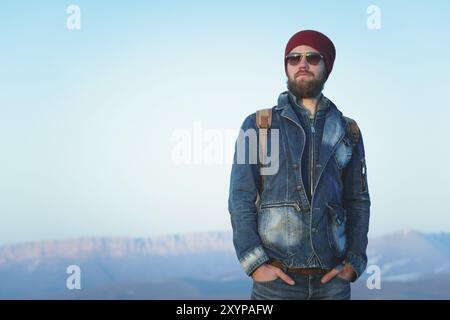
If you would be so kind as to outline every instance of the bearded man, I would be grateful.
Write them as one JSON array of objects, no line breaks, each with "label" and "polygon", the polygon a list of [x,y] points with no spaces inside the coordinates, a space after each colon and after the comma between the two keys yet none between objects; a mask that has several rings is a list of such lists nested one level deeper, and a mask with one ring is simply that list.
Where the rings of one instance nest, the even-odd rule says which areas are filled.
[{"label": "bearded man", "polygon": [[[351,299],[350,283],[359,278],[366,268],[370,203],[364,147],[361,131],[354,120],[343,116],[334,103],[322,94],[324,86],[332,71],[336,53],[335,46],[327,36],[315,30],[304,30],[293,35],[285,47],[284,66],[287,77],[287,91],[280,94],[277,105],[266,110],[266,118],[263,122],[257,112],[250,115],[243,122],[239,139],[245,139],[246,133],[252,130],[269,137],[275,129],[278,133],[278,149],[269,152],[277,152],[277,172],[262,176],[261,168],[266,166],[265,162],[238,161],[241,143],[237,143],[231,174],[228,205],[233,231],[233,241],[237,256],[245,273],[254,280],[250,299]],[[267,155],[265,150],[257,154]],[[263,139],[258,135],[260,144]]]}]

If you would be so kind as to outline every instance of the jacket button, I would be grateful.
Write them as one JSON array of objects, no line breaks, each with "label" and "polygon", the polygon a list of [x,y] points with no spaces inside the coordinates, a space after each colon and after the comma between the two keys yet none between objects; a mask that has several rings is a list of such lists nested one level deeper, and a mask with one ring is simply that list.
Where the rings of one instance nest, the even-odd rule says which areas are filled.
[{"label": "jacket button", "polygon": [[303,189],[301,185],[298,185],[296,188],[297,191],[301,191]]},{"label": "jacket button", "polygon": [[318,229],[316,228],[312,228],[312,232],[316,233],[317,231],[318,233]]},{"label": "jacket button", "polygon": [[293,167],[294,170],[296,170],[300,167],[299,166],[298,164],[294,164]]}]

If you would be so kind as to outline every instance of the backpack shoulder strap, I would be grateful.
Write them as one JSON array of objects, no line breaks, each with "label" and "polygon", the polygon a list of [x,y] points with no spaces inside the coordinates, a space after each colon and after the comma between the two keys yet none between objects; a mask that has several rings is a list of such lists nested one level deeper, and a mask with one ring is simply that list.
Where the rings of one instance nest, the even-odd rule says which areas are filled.
[{"label": "backpack shoulder strap", "polygon": [[259,145],[261,154],[260,161],[260,165],[264,165],[265,163],[266,150],[267,142],[267,136],[268,130],[271,126],[272,122],[272,109],[270,108],[266,108],[268,109],[263,109],[257,110],[256,115],[256,124],[259,130],[258,129],[259,141]]},{"label": "backpack shoulder strap", "polygon": [[344,120],[346,121],[347,129],[349,133],[352,137],[355,145],[358,143],[360,134],[359,132],[360,132],[359,128],[355,120],[352,119],[347,117],[343,116]]},{"label": "backpack shoulder strap", "polygon": [[272,108],[267,108],[265,109],[261,109],[256,111],[256,124],[258,128],[266,129],[271,127],[272,119]]},{"label": "backpack shoulder strap", "polygon": [[260,175],[259,188],[258,186],[259,193],[257,198],[257,202],[259,202],[264,182],[264,178],[261,174],[261,167],[265,165],[266,157],[266,151],[268,130],[272,124],[272,108],[268,108],[264,109],[256,110],[256,124],[258,128],[259,152],[259,159],[258,163],[260,168]]}]

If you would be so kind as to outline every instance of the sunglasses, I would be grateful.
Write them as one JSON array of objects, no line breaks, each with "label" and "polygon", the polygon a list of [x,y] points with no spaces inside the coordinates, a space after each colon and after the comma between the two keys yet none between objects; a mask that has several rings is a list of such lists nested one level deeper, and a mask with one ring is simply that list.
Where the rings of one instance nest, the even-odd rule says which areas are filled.
[{"label": "sunglasses", "polygon": [[285,58],[286,61],[292,66],[299,64],[303,56],[305,56],[307,63],[314,66],[319,64],[322,59],[324,59],[324,56],[319,53],[315,52],[311,52],[301,53],[293,52],[288,54]]}]

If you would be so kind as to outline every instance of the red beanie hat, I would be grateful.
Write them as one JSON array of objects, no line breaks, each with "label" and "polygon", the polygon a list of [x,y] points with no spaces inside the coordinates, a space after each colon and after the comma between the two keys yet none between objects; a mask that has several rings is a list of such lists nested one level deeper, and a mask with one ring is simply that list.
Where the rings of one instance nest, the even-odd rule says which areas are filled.
[{"label": "red beanie hat", "polygon": [[[324,56],[324,61],[328,75],[331,73],[336,53],[334,45],[330,39],[325,35],[317,31],[311,30],[303,30],[293,35],[288,42],[285,49],[285,57],[289,53],[296,47],[302,45],[307,45],[315,49]],[[285,71],[286,69],[286,59],[285,61]]]}]

